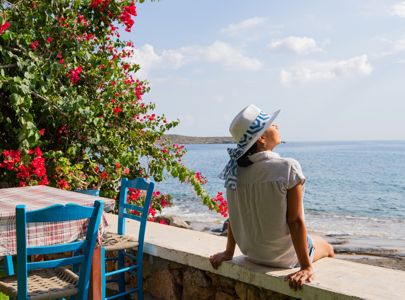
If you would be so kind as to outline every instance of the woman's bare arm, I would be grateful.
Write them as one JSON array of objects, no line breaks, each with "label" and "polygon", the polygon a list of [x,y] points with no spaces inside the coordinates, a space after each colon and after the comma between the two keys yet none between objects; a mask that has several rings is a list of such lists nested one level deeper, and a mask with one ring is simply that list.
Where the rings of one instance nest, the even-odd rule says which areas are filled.
[{"label": "woman's bare arm", "polygon": [[217,269],[223,261],[231,260],[233,257],[235,249],[236,244],[232,231],[231,227],[229,222],[227,236],[227,243],[225,251],[217,253],[218,254],[213,255],[209,258],[210,262],[215,269]]},{"label": "woman's bare arm", "polygon": [[303,185],[300,183],[287,191],[287,223],[289,227],[292,240],[301,268],[299,271],[289,275],[287,278],[290,284],[290,287],[296,289],[301,288],[304,283],[311,281],[314,273],[308,252],[307,237],[307,232],[304,220],[302,199],[303,193]]}]

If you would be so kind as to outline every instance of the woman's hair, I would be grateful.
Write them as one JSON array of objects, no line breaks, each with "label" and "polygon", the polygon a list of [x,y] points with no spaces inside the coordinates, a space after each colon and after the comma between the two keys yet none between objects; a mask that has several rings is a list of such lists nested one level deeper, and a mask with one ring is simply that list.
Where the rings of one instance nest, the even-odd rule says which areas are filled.
[{"label": "woman's hair", "polygon": [[241,156],[237,161],[238,166],[242,167],[246,167],[252,164],[253,164],[253,162],[249,160],[248,156],[253,154],[256,153],[257,149],[257,143],[254,143],[248,150],[248,151]]}]

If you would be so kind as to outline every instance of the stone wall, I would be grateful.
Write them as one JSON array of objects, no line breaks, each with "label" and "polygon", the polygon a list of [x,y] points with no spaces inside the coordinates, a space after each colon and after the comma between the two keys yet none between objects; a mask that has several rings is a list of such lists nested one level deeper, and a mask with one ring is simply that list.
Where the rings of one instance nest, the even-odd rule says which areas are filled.
[{"label": "stone wall", "polygon": [[235,299],[248,300],[253,300],[274,299],[278,300],[285,299],[297,299],[288,296],[263,289],[212,273],[170,261],[145,254],[144,261],[144,292],[157,299],[168,300],[175,300],[179,299],[186,300],[190,299],[207,300],[231,300]]}]

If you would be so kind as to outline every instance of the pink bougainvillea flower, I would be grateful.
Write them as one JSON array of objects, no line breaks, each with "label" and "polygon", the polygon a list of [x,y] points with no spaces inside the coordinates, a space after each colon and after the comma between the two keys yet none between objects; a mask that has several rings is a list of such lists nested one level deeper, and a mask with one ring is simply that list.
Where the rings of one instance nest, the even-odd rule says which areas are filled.
[{"label": "pink bougainvillea flower", "polygon": [[48,37],[46,41],[46,43],[50,44],[53,40],[53,38],[52,37]]},{"label": "pink bougainvillea flower", "polygon": [[45,131],[45,129],[41,129],[40,131],[39,129],[39,133],[42,137],[44,135]]}]

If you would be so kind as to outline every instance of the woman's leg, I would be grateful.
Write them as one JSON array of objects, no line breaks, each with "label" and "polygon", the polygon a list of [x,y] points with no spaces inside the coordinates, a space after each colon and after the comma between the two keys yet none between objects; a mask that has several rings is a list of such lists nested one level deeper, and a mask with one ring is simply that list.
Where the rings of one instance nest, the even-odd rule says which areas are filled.
[{"label": "woman's leg", "polygon": [[312,240],[315,248],[314,259],[313,261],[316,261],[322,258],[327,257],[333,257],[335,256],[333,248],[326,240],[321,237],[315,235],[311,235]]}]

